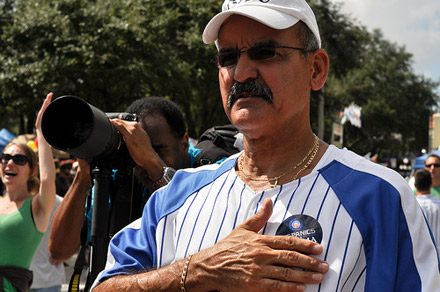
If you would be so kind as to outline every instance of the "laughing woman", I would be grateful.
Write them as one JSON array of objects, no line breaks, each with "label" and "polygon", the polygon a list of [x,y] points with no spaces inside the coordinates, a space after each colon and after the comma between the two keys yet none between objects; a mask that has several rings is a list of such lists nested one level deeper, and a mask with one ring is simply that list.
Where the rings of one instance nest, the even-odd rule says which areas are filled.
[{"label": "laughing woman", "polygon": [[38,153],[39,166],[35,153],[26,144],[12,143],[6,146],[1,156],[0,165],[0,175],[5,188],[5,193],[0,199],[0,292],[3,285],[4,291],[28,291],[33,274],[28,269],[35,252],[48,226],[51,212],[55,204],[55,169],[51,149],[41,133],[41,119],[44,111],[51,101],[52,93],[49,93],[43,103],[37,117],[36,126],[37,137],[39,142]]}]

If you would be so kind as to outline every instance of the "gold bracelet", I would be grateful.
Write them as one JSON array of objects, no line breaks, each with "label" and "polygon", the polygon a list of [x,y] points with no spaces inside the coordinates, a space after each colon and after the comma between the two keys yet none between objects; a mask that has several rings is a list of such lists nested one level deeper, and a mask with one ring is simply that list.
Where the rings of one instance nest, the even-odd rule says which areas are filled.
[{"label": "gold bracelet", "polygon": [[180,284],[181,292],[186,292],[185,285],[185,283],[187,275],[189,265],[192,255],[191,255],[189,256],[188,256],[183,269]]}]

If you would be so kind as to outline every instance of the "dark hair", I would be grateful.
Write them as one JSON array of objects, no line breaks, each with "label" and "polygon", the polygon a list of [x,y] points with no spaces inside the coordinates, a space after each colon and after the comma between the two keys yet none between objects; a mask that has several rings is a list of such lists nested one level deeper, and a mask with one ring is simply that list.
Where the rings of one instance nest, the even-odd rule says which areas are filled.
[{"label": "dark hair", "polygon": [[[10,147],[14,145],[20,148],[25,154],[25,155],[28,159],[28,164],[32,173],[36,167],[38,169],[38,161],[36,153],[30,148],[27,144],[19,142],[11,142],[3,149],[5,150]],[[37,172],[36,170],[35,174],[28,179],[27,184],[28,191],[33,195],[37,194],[39,190],[40,180],[39,182],[38,175],[38,171]]]},{"label": "dark hair", "polygon": [[433,157],[434,158],[438,158],[436,159],[440,160],[440,157],[438,155],[434,154],[430,154],[425,160],[425,161],[429,158]]},{"label": "dark hair", "polygon": [[416,171],[414,175],[415,181],[415,186],[418,191],[426,191],[430,190],[432,181],[431,175],[429,171],[425,169],[420,169]]},{"label": "dark hair", "polygon": [[308,52],[312,52],[317,50],[320,48],[319,45],[318,41],[315,35],[314,34],[304,22],[300,21],[299,33],[299,37],[301,42],[301,44],[304,50],[302,54],[305,59],[307,51]]},{"label": "dark hair", "polygon": [[155,116],[159,115],[163,116],[173,132],[177,138],[182,138],[187,130],[184,117],[181,111],[175,103],[168,99],[161,97],[146,97],[134,101],[132,104],[127,107],[126,112],[130,113],[134,113],[140,118],[141,124],[145,117],[150,116]]}]

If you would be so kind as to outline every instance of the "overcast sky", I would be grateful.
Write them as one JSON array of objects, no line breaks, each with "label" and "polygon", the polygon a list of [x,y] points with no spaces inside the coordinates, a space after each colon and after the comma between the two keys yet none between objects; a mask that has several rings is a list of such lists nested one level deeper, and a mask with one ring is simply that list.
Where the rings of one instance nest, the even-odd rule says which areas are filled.
[{"label": "overcast sky", "polygon": [[[400,46],[405,46],[407,52],[413,54],[413,64],[414,72],[419,75],[423,75],[436,81],[440,81],[440,0],[329,0],[335,3],[342,3],[341,12],[356,20],[361,24],[367,27],[370,32],[376,28],[381,30],[385,39]],[[436,90],[440,95],[440,87]]]}]

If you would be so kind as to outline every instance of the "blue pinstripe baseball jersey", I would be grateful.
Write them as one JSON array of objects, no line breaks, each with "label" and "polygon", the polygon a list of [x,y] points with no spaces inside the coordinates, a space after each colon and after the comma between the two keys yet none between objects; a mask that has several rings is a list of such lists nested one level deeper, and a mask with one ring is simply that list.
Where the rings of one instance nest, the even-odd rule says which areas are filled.
[{"label": "blue pinstripe baseball jersey", "polygon": [[422,291],[431,292],[440,287],[439,262],[435,246],[428,227],[412,191],[404,179],[394,171],[371,162],[347,150],[330,146],[311,173],[299,179],[266,191],[255,192],[239,179],[234,168],[238,155],[232,156],[222,164],[178,171],[170,184],[156,192],[146,205],[142,218],[127,226],[111,240],[106,267],[95,283],[109,277],[141,270],[162,267],[213,245],[257,212],[265,198],[271,198],[274,205],[273,214],[261,232],[272,236],[283,221],[293,215],[301,214],[316,218],[322,229],[322,244],[324,251],[319,257],[329,263],[330,269],[321,284],[307,285],[307,291]]}]

